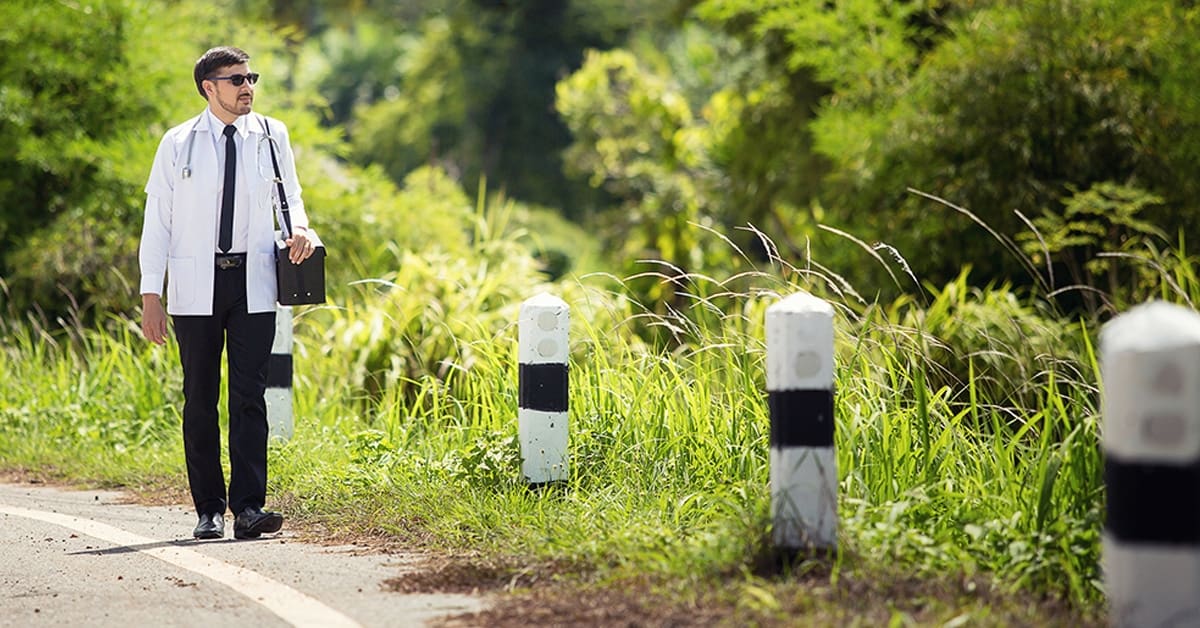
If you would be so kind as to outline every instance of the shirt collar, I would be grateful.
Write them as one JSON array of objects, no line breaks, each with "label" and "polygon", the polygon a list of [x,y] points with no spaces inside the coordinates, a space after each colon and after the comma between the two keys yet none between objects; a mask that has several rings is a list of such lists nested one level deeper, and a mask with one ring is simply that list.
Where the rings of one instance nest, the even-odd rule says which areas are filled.
[{"label": "shirt collar", "polygon": [[[226,125],[223,121],[216,117],[211,108],[211,107],[205,109],[205,113],[209,122],[210,130],[214,137],[222,136]],[[249,128],[248,119],[249,114],[238,116],[233,123],[239,134],[244,140],[247,137]]]}]

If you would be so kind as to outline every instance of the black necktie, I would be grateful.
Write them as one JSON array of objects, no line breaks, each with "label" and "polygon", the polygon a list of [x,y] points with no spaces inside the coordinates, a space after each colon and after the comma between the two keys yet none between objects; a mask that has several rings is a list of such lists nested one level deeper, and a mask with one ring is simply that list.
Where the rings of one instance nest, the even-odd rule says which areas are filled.
[{"label": "black necktie", "polygon": [[237,129],[232,125],[227,125],[223,132],[226,138],[224,178],[223,194],[221,208],[218,247],[222,253],[227,253],[232,246],[232,238],[234,207],[234,191],[236,176],[236,146],[234,135]]}]

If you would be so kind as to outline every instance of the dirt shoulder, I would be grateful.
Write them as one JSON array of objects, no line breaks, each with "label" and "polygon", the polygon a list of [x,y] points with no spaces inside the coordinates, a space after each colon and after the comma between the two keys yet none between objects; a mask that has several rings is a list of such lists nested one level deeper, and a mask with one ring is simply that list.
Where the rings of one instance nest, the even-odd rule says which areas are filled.
[{"label": "dirt shoulder", "polygon": [[[1060,600],[1000,592],[983,577],[918,578],[901,572],[851,564],[834,574],[826,561],[801,561],[787,569],[765,563],[745,572],[726,574],[698,574],[682,579],[642,575],[602,576],[585,566],[514,558],[413,550],[420,534],[403,541],[380,531],[334,531],[316,519],[289,515],[288,530],[300,542],[351,547],[364,554],[400,554],[417,559],[404,572],[379,584],[383,590],[407,594],[451,593],[488,596],[490,606],[482,612],[443,619],[440,624],[448,627],[485,626],[512,627],[533,625],[572,626],[710,626],[749,625],[770,626],[817,625],[877,626],[898,622],[903,625],[1064,626],[1105,625],[1098,613],[1079,610]],[[149,483],[142,486],[104,486],[124,491],[131,503],[178,506],[189,503],[186,487]],[[52,479],[46,473],[17,470],[0,473],[0,481],[74,488],[89,488]],[[302,511],[289,506],[287,495],[275,507],[289,513]],[[865,565],[874,561],[849,561]]]}]

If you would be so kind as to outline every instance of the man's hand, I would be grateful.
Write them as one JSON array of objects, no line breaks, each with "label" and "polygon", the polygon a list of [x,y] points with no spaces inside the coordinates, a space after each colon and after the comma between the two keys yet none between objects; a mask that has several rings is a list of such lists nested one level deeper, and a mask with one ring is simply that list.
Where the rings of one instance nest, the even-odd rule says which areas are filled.
[{"label": "man's hand", "polygon": [[143,303],[142,326],[142,331],[147,340],[162,346],[166,342],[167,328],[166,316],[159,294],[142,294]]},{"label": "man's hand", "polygon": [[315,232],[309,229],[297,228],[290,238],[284,241],[289,248],[289,260],[294,264],[298,264],[312,255],[315,249],[315,243],[317,239]]}]

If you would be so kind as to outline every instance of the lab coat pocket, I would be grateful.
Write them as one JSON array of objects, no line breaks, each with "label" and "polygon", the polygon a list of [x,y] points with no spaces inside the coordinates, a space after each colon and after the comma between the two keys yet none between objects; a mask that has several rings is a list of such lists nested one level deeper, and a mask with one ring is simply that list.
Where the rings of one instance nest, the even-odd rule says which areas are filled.
[{"label": "lab coat pocket", "polygon": [[256,262],[260,269],[261,276],[265,278],[269,278],[269,284],[274,285],[276,281],[275,257],[269,253],[255,253]]},{"label": "lab coat pocket", "polygon": [[277,299],[277,294],[276,263],[274,255],[267,253],[258,253],[254,255],[256,263],[260,269],[259,276],[263,279],[257,284],[261,286],[262,294],[267,295],[276,295],[268,299],[273,301]]},{"label": "lab coat pocket", "polygon": [[181,258],[171,257],[168,261],[168,302],[178,307],[187,306],[195,302],[196,288],[196,262],[194,257]]}]

